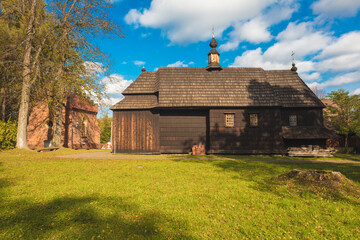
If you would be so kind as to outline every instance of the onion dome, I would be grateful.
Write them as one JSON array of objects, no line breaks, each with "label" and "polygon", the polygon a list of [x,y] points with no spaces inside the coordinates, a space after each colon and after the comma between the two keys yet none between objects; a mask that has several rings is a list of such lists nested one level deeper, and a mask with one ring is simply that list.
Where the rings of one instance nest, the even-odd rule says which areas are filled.
[{"label": "onion dome", "polygon": [[295,62],[293,62],[292,65],[291,71],[297,72],[295,71],[297,71],[297,67],[295,66]]},{"label": "onion dome", "polygon": [[142,67],[141,71],[143,72],[147,72],[146,71],[145,67]]},{"label": "onion dome", "polygon": [[213,37],[209,45],[211,48],[215,48],[219,45],[218,44],[214,37]]}]

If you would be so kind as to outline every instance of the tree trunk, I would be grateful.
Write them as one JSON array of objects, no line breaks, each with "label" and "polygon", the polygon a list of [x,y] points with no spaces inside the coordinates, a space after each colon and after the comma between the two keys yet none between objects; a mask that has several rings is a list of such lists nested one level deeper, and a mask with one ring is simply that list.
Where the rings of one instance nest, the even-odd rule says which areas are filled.
[{"label": "tree trunk", "polygon": [[16,147],[22,149],[28,148],[27,143],[27,122],[29,110],[30,95],[31,83],[31,56],[32,44],[34,33],[34,23],[35,19],[36,9],[37,0],[32,0],[31,7],[27,29],[26,33],[25,44],[25,50],[23,62],[23,73],[22,75],[23,79],[21,97],[20,107],[19,112],[17,132],[17,142]]},{"label": "tree trunk", "polygon": [[348,150],[348,134],[346,134],[345,137],[345,149],[347,153]]},{"label": "tree trunk", "polygon": [[61,101],[59,101],[56,106],[55,108],[54,123],[53,143],[54,146],[57,147],[61,147],[62,126],[63,105]]},{"label": "tree trunk", "polygon": [[6,120],[6,89],[4,88],[2,88],[2,112],[1,110],[2,114],[2,119],[1,119],[4,123]]}]

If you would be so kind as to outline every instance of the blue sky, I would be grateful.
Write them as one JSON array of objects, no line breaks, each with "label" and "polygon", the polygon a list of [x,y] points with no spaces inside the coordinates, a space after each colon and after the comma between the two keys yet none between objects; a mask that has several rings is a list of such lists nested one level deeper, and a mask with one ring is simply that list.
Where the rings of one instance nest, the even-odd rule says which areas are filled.
[{"label": "blue sky", "polygon": [[261,67],[265,69],[291,69],[291,52],[295,51],[295,60],[299,75],[309,86],[323,89],[327,92],[343,88],[354,94],[360,94],[360,0],[326,0],[306,1],[284,0],[141,0],[112,0],[114,8],[112,15],[115,22],[123,26],[124,38],[108,39],[99,39],[95,40],[102,50],[109,55],[114,64],[110,74],[112,82],[106,76],[102,81],[107,85],[107,89],[112,105],[121,99],[120,92],[139,76],[143,65],[149,71],[153,71],[162,66],[207,67],[207,55],[210,49],[208,45],[211,39],[213,25],[215,30],[215,36],[219,44],[218,49],[220,53],[220,64],[224,67]]}]

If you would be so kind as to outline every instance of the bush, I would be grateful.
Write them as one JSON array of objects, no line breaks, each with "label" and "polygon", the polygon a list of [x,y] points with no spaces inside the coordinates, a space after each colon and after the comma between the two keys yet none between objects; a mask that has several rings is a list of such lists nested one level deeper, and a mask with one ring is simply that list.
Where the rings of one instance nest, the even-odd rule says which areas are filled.
[{"label": "bush", "polygon": [[15,148],[16,144],[17,130],[17,122],[15,121],[11,121],[10,119],[6,122],[4,122],[0,121],[0,149],[11,149]]}]

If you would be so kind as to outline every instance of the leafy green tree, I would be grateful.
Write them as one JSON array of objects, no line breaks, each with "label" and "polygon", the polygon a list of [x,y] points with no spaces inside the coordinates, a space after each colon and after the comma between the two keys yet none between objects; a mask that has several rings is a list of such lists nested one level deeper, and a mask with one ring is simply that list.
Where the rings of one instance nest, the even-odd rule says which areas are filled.
[{"label": "leafy green tree", "polygon": [[99,119],[100,135],[100,141],[101,143],[105,143],[110,142],[111,136],[111,134],[112,118],[105,115],[104,117]]},{"label": "leafy green tree", "polygon": [[324,114],[329,121],[330,125],[333,126],[336,132],[337,133],[345,136],[345,148],[348,148],[348,138],[349,134],[354,133],[360,137],[360,95],[354,95],[350,96],[348,91],[346,91],[343,89],[338,89],[340,90],[330,92],[326,97],[331,100],[332,104],[328,105],[326,110]]},{"label": "leafy green tree", "polygon": [[11,121],[10,119],[6,122],[4,122],[0,121],[0,149],[11,149],[15,148],[16,143],[17,129],[17,125],[16,121]]},{"label": "leafy green tree", "polygon": [[[104,62],[106,57],[98,48],[91,43],[91,38],[96,37],[106,37],[117,36],[122,37],[120,26],[111,21],[108,13],[112,5],[109,0],[49,0],[49,9],[56,18],[56,28],[54,32],[58,39],[55,43],[53,49],[55,62],[53,84],[53,98],[55,103],[53,144],[58,147],[61,142],[62,115],[63,103],[66,97],[66,93],[71,92],[80,95],[91,93],[99,98],[102,96],[102,88],[100,83],[96,79],[96,75],[87,72],[83,65],[87,62]],[[74,77],[74,69],[80,73]]]}]

